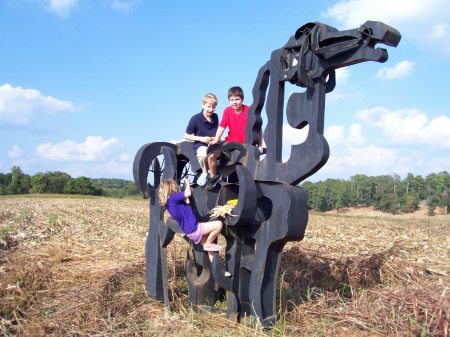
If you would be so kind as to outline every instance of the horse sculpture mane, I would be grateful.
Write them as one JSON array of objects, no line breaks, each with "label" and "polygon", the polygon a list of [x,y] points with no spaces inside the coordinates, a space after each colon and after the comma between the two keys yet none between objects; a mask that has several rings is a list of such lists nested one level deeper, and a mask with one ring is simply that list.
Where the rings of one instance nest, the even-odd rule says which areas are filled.
[{"label": "horse sculpture mane", "polygon": [[[316,172],[327,162],[329,155],[328,143],[323,135],[324,127],[325,95],[334,89],[336,82],[335,69],[367,61],[385,62],[388,58],[387,50],[375,46],[380,43],[394,47],[398,46],[401,36],[397,30],[381,22],[368,21],[356,29],[341,31],[321,23],[308,23],[300,27],[284,46],[273,51],[269,61],[259,70],[253,89],[253,103],[248,113],[245,144],[229,143],[222,149],[231,155],[221,161],[219,169],[227,181],[220,184],[210,191],[194,185],[191,205],[200,221],[208,220],[210,209],[217,205],[222,205],[231,199],[239,199],[232,215],[225,219],[226,228],[223,233],[226,239],[226,267],[232,274],[231,278],[224,278],[218,252],[211,263],[201,246],[193,244],[192,249],[193,260],[188,256],[186,263],[186,275],[189,286],[189,300],[192,305],[214,305],[215,285],[227,290],[228,316],[239,318],[246,315],[253,315],[265,324],[276,322],[275,300],[281,254],[286,243],[303,239],[308,220],[307,193],[296,185]],[[141,191],[150,197],[150,226],[146,244],[147,276],[146,290],[149,296],[170,305],[167,287],[167,263],[166,250],[176,233],[181,233],[177,223],[171,217],[165,221],[157,199],[160,179],[176,179],[180,182],[187,170],[198,171],[200,167],[191,144],[187,142],[176,144],[158,142],[143,145],[136,154],[133,166],[134,179]],[[288,161],[282,162],[283,128],[284,115],[290,127],[300,129],[309,126],[307,138],[300,144],[292,145]],[[266,154],[263,158],[256,147],[262,124],[262,113],[264,105],[267,119],[264,135]],[[285,83],[305,88],[304,92],[290,94],[284,113]],[[153,179],[149,182],[149,173]]]}]

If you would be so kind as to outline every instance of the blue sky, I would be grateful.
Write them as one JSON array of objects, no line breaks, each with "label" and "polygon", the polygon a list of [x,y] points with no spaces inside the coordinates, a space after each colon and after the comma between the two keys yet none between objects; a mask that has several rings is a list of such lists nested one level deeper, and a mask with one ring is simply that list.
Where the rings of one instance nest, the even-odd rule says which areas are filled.
[{"label": "blue sky", "polygon": [[[251,91],[259,69],[269,58],[272,50],[282,47],[297,28],[308,22],[318,21],[340,29],[356,28],[368,20],[382,21],[401,31],[402,39],[397,49],[388,47],[389,59],[386,63],[365,63],[338,70],[336,89],[326,97],[325,134],[330,146],[330,159],[322,169],[308,180],[316,181],[331,178],[348,178],[359,173],[370,175],[398,174],[403,178],[408,172],[424,175],[450,169],[450,115],[449,111],[450,79],[450,4],[447,0],[309,1],[269,0],[228,1],[50,0],[0,0],[0,172],[7,173],[15,164],[28,174],[50,171],[62,171],[77,176],[132,179],[132,162],[137,151],[144,143],[181,140],[189,118],[201,110],[201,97],[208,92],[214,92],[220,101],[216,111],[220,117],[227,104],[227,88],[239,84],[246,94],[245,103],[252,104]],[[284,157],[288,157],[290,144],[300,143],[305,136],[286,126],[284,134]]]}]

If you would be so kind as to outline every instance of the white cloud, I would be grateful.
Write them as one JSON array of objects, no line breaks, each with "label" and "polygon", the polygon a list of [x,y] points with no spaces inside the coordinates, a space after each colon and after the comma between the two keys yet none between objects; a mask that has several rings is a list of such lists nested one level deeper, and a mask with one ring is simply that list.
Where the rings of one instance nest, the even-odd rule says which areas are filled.
[{"label": "white cloud", "polygon": [[[343,29],[355,28],[369,20],[381,21],[399,30],[401,34],[417,41],[422,48],[436,53],[436,50],[441,50],[445,55],[450,56],[450,36],[448,28],[448,23],[450,20],[450,3],[445,0],[396,0],[398,1],[384,0],[375,1],[369,0],[342,0],[332,6],[323,12],[322,15],[327,18],[332,18],[338,21]],[[434,21],[435,25],[431,25]]]},{"label": "white cloud", "polygon": [[334,18],[343,25],[343,28],[356,28],[368,20],[373,20],[385,22],[387,24],[392,25],[404,22],[411,22],[435,17],[441,11],[448,7],[446,0],[396,0],[398,1],[384,0],[375,1],[369,0],[344,0],[337,3],[322,13],[325,17]]},{"label": "white cloud", "polygon": [[52,12],[61,17],[68,17],[70,14],[72,10],[76,8],[78,4],[78,0],[49,0],[47,6],[48,10]]},{"label": "white cloud", "polygon": [[450,119],[445,116],[440,116],[431,120],[424,114],[415,109],[403,110],[397,110],[391,111],[383,107],[375,107],[370,109],[361,110],[357,112],[357,117],[361,120],[366,122],[370,125],[381,128],[387,139],[402,144],[425,144],[445,148],[450,148]]},{"label": "white cloud", "polygon": [[187,140],[183,138],[178,140],[171,139],[173,140],[168,141],[169,143],[176,144],[186,141]]},{"label": "white cloud", "polygon": [[[330,148],[341,149],[339,148],[347,149],[350,147],[360,146],[365,143],[365,139],[362,134],[362,126],[359,124],[352,124],[347,135],[344,126],[337,125],[333,125],[325,129],[324,134]],[[292,145],[301,144],[306,140],[309,130],[309,125],[300,130],[291,127],[287,124],[283,124],[283,152],[282,157],[284,162],[289,158]]]},{"label": "white cloud", "polygon": [[362,133],[362,125],[360,124],[352,124],[350,128],[349,135],[347,139],[349,144],[352,145],[359,146],[364,145],[366,141],[365,138]]},{"label": "white cloud", "polygon": [[348,80],[350,76],[350,69],[346,67],[344,68],[340,68],[336,69],[336,81],[337,85],[342,84],[340,85],[344,85],[348,84]]},{"label": "white cloud", "polygon": [[128,12],[133,9],[142,2],[140,1],[142,0],[113,0],[111,5],[113,9],[121,11]]},{"label": "white cloud", "polygon": [[[441,22],[434,25],[433,26],[430,32],[425,32],[425,34],[418,34],[418,38],[421,44],[421,48],[427,51],[431,51],[435,54],[442,54],[442,56],[450,56],[450,27],[448,23],[445,22]],[[440,50],[443,53],[439,53]]]},{"label": "white cloud", "polygon": [[328,142],[330,146],[336,146],[341,145],[345,143],[345,129],[343,126],[339,125],[333,125],[325,129],[324,134],[324,135]]},{"label": "white cloud", "polygon": [[325,129],[324,135],[329,144],[330,150],[330,156],[328,161],[317,177],[323,177],[330,176],[334,177],[344,175],[361,173],[375,175],[385,172],[393,172],[394,166],[397,160],[397,150],[389,148],[373,145],[364,145],[366,142],[361,124],[352,124],[348,130],[344,126],[338,125],[333,125]]},{"label": "white cloud", "polygon": [[336,87],[331,93],[327,94],[326,99],[327,103],[331,104],[338,101],[346,100],[357,101],[361,99],[361,94],[358,89],[349,85],[349,81],[351,70],[347,67],[342,68],[338,68],[336,71]]},{"label": "white cloud", "polygon": [[365,139],[362,134],[362,126],[359,124],[352,124],[350,128],[348,135],[347,135],[344,127],[340,125],[333,125],[325,129],[324,135],[328,142],[331,148],[338,147],[343,147],[360,146],[365,143]]},{"label": "white cloud", "polygon": [[357,171],[362,172],[366,172],[370,171],[374,168],[380,169],[384,171],[395,163],[397,150],[371,145],[367,146],[361,147],[349,147],[345,149],[337,149],[331,148],[330,158],[327,164],[329,170],[333,172],[353,172]]},{"label": "white cloud", "polygon": [[69,140],[61,143],[55,144],[50,143],[42,144],[37,147],[36,152],[41,158],[58,161],[90,161],[105,160],[108,155],[118,143],[118,139],[112,138],[104,140],[101,136],[94,137],[89,135],[83,143],[79,143]]},{"label": "white cloud", "polygon": [[289,145],[299,144],[305,141],[306,138],[308,134],[309,128],[309,126],[307,126],[302,129],[298,129],[294,128],[287,124],[283,124],[283,144],[286,144],[285,143]]},{"label": "white cloud", "polygon": [[410,74],[412,70],[415,65],[415,62],[405,60],[396,64],[393,68],[385,67],[384,67],[377,72],[376,77],[377,78],[390,80],[399,78],[404,77]]},{"label": "white cloud", "polygon": [[67,173],[74,177],[84,176],[94,178],[116,178],[121,177],[124,179],[132,179],[132,161],[126,161],[122,162],[115,159],[112,159],[104,162],[75,163],[71,163],[65,166],[62,170]]},{"label": "white cloud", "polygon": [[23,155],[23,151],[19,146],[15,145],[8,151],[8,157],[12,159],[14,159],[21,158]]},{"label": "white cloud", "polygon": [[445,23],[441,23],[441,24],[434,25],[430,35],[430,38],[434,40],[440,40],[449,36],[449,24]]},{"label": "white cloud", "polygon": [[40,113],[52,114],[53,113],[68,111],[74,111],[77,109],[72,102],[59,100],[50,96],[43,96],[38,90],[32,89],[25,89],[21,87],[13,87],[9,84],[0,85],[0,122],[18,125],[24,125],[29,124],[34,116]]},{"label": "white cloud", "polygon": [[[426,175],[432,172],[439,172],[448,169],[450,161],[448,154],[434,146],[430,147],[429,143],[447,140],[441,138],[443,130],[448,130],[448,119],[444,117],[439,117],[424,125],[424,134],[428,135],[439,134],[440,136],[435,139],[424,140],[425,146],[419,146],[422,144],[413,144],[409,147],[399,148],[382,145],[375,145],[374,142],[379,140],[383,143],[385,139],[389,139],[390,135],[369,140],[369,135],[363,134],[363,126],[359,124],[354,124],[349,127],[345,127],[341,125],[333,125],[325,129],[324,135],[329,144],[330,152],[329,160],[323,168],[311,178],[314,182],[332,177],[335,178],[339,177],[347,179],[351,176],[360,173],[368,175],[397,174],[405,176],[409,172]],[[383,116],[389,110],[380,108],[378,110],[370,111],[365,115],[367,124],[383,127],[384,123]],[[420,121],[422,117],[410,112],[410,125],[424,123]],[[403,118],[403,123],[408,123],[407,119]],[[411,137],[410,134],[404,137]]]}]

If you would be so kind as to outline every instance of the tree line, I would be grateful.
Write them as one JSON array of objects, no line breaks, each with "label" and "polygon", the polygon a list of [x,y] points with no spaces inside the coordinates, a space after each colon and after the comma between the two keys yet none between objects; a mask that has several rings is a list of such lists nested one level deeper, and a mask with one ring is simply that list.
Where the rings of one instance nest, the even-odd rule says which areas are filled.
[{"label": "tree line", "polygon": [[308,203],[308,208],[319,211],[325,211],[347,207],[372,206],[378,210],[394,214],[415,212],[422,201],[426,202],[429,215],[434,215],[437,207],[444,207],[446,214],[450,213],[450,176],[447,171],[429,174],[424,178],[419,175],[415,176],[410,173],[403,180],[397,175],[368,176],[361,174],[353,176],[349,180],[329,179],[315,183],[307,181],[300,185],[309,192]]},{"label": "tree line", "polygon": [[115,197],[121,197],[134,195],[138,195],[139,192],[134,182],[121,179],[108,179],[104,178],[94,179],[88,178],[83,176],[75,178],[66,173],[57,171],[53,172],[37,173],[31,176],[23,172],[19,166],[13,166],[10,173],[0,173],[0,195],[26,194],[31,193],[76,194]]},{"label": "tree line", "polygon": [[[301,184],[301,187],[308,191],[308,207],[313,210],[320,211],[337,210],[347,207],[372,206],[378,210],[394,214],[414,212],[418,209],[420,202],[425,202],[427,206],[429,215],[434,215],[437,207],[443,207],[446,213],[450,213],[450,174],[444,170],[443,172],[429,174],[424,178],[419,175],[415,176],[410,173],[403,180],[397,175],[368,176],[361,174],[353,176],[348,180],[338,179],[329,179],[315,183],[307,181]],[[93,179],[85,177],[72,178],[69,174],[57,171],[53,172],[37,173],[31,176],[22,172],[19,166],[13,166],[10,173],[0,173],[0,195],[24,194],[35,193],[74,194],[119,197],[139,195],[139,192],[134,182],[121,179],[111,179],[103,178]]]}]

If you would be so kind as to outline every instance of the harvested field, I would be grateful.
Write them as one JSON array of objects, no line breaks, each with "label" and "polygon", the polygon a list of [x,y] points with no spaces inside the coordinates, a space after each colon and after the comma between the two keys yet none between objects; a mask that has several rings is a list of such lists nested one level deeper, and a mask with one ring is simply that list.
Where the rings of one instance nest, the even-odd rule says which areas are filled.
[{"label": "harvested field", "polygon": [[183,275],[187,245],[178,234],[169,247],[169,290],[172,306],[168,311],[163,305],[148,298],[145,293],[145,242],[148,225],[148,201],[140,199],[76,198],[22,196],[0,198],[0,336],[291,336],[449,336],[450,268],[450,216],[429,217],[417,215],[406,217],[352,215],[351,211],[340,214],[311,214],[304,242],[287,243],[284,251],[280,273],[279,319],[274,329],[266,330],[248,320],[238,324],[225,318],[226,303],[217,303],[212,313],[196,313],[187,306],[187,285]]}]

